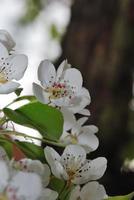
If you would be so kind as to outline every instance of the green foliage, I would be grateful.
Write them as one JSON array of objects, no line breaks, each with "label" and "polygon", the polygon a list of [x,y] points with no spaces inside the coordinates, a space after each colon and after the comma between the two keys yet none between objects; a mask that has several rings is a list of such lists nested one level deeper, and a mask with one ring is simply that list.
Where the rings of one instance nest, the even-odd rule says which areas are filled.
[{"label": "green foliage", "polygon": [[22,92],[23,88],[19,88],[15,90],[15,94],[18,96],[20,96],[21,92]]},{"label": "green foliage", "polygon": [[52,177],[52,178],[49,185],[51,189],[52,189],[58,192],[59,194],[64,187],[65,185],[65,182],[61,179],[55,178],[57,177]]},{"label": "green foliage", "polygon": [[58,40],[60,40],[61,36],[55,24],[52,24],[50,28],[50,33],[52,38]]},{"label": "green foliage", "polygon": [[5,114],[9,119],[18,124],[33,128],[39,131],[44,138],[55,140],[59,139],[62,133],[63,129],[63,117],[60,111],[59,110],[47,105],[37,102],[33,102],[28,104],[27,104],[15,110],[12,110],[8,108],[4,108],[4,110],[3,110]]},{"label": "green foliage", "polygon": [[23,142],[17,141],[16,144],[27,157],[33,159],[37,159],[43,162],[45,161],[44,151],[43,148],[32,143],[27,142]]},{"label": "green foliage", "polygon": [[27,0],[26,3],[26,11],[24,15],[21,19],[20,22],[23,24],[32,23],[30,22],[34,21],[39,14],[43,6],[40,0]]},{"label": "green foliage", "polygon": [[10,159],[11,157],[12,159],[12,145],[13,145],[12,141],[11,141],[6,137],[0,133],[0,146],[2,146],[5,150],[7,153]]},{"label": "green foliage", "polygon": [[129,194],[124,196],[120,196],[110,197],[106,200],[132,200],[132,199],[134,196],[134,192],[133,192]]}]

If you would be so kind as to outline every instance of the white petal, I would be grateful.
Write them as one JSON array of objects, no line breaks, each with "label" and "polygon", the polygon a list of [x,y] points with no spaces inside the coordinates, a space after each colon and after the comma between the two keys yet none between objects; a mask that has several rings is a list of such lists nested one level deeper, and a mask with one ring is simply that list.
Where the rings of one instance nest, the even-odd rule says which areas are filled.
[{"label": "white petal", "polygon": [[11,35],[5,30],[2,30],[1,28],[0,33],[0,42],[10,51],[15,45],[15,43]]},{"label": "white petal", "polygon": [[97,182],[90,182],[85,185],[83,187],[81,191],[80,196],[81,200],[88,200],[89,198],[89,196],[91,200],[101,200],[107,197],[105,189],[103,186],[104,185],[101,185]]},{"label": "white petal", "polygon": [[72,182],[76,184],[83,184],[87,182],[92,180],[96,180],[102,177],[106,169],[107,163],[107,162],[106,158],[102,157],[97,157],[99,158],[90,161],[86,160],[88,161],[78,170],[80,171],[77,171],[77,174]]},{"label": "white petal", "polygon": [[36,97],[38,100],[39,101],[42,103],[47,104],[49,103],[49,99],[47,94],[46,94],[41,86],[35,83],[33,83],[33,92]]},{"label": "white petal", "polygon": [[77,135],[78,136],[81,130],[81,126],[89,119],[87,117],[83,117],[83,118],[78,119],[76,123],[72,129],[71,131],[72,135]]},{"label": "white petal", "polygon": [[105,171],[107,166],[107,162],[106,158],[102,157],[99,157],[91,161],[90,166],[89,172],[89,176],[90,180],[96,180],[102,177]]},{"label": "white petal", "polygon": [[51,102],[55,105],[59,107],[61,107],[65,105],[66,105],[65,98],[63,97],[64,98],[52,99],[51,98]]},{"label": "white petal", "polygon": [[4,84],[1,84],[0,87],[0,94],[8,94],[15,91],[20,85],[19,83],[15,82],[11,81],[13,82],[8,82]]},{"label": "white petal", "polygon": [[52,148],[48,146],[47,147],[46,146],[44,150],[46,158],[49,164],[50,163],[51,163],[56,160],[59,161],[60,161],[60,157],[61,158],[59,154]]},{"label": "white petal", "polygon": [[28,59],[26,55],[20,54],[16,54],[15,56],[15,54],[11,56],[5,60],[5,70],[9,81],[10,80],[14,79],[16,80],[20,80],[23,76],[28,64]]},{"label": "white petal", "polygon": [[81,89],[83,81],[82,79],[82,75],[81,75],[80,71],[74,68],[71,68],[66,70],[64,76],[64,80],[71,86],[75,88],[73,89],[77,92]]},{"label": "white petal", "polygon": [[60,162],[56,161],[55,161],[53,165],[52,167],[51,165],[52,174],[53,172],[54,176],[60,179],[63,179],[68,180],[68,176],[63,166]]},{"label": "white petal", "polygon": [[67,130],[66,131],[70,129],[75,125],[76,121],[75,117],[73,113],[67,109],[63,107],[62,107],[60,111],[62,112],[64,120],[64,123],[63,130]]},{"label": "white petal", "polygon": [[40,83],[44,86],[51,86],[55,81],[56,75],[56,71],[54,66],[49,60],[45,60],[41,62],[38,69],[38,79],[42,82]]},{"label": "white petal", "polygon": [[57,81],[61,81],[59,80],[64,79],[64,76],[65,70],[69,69],[71,66],[72,65],[68,64],[67,60],[64,60],[59,66],[57,70],[56,82]]},{"label": "white petal", "polygon": [[[20,199],[24,198],[26,200],[38,200],[41,195],[42,189],[42,187],[41,180],[37,174],[31,173],[20,172],[16,174],[12,179],[9,185],[8,184],[8,188],[11,188],[16,189],[16,195],[18,199]],[[8,196],[10,196],[10,192],[8,192]]]},{"label": "white petal", "polygon": [[85,134],[85,132],[93,133],[97,133],[98,131],[98,127],[97,127],[94,125],[86,125],[88,126],[84,126],[83,125],[82,130]]},{"label": "white petal", "polygon": [[16,162],[14,162],[14,165],[15,167],[20,169],[26,172],[33,172],[39,175],[43,180],[43,185],[46,186],[48,185],[50,178],[50,170],[47,164],[43,164],[38,160],[33,160],[25,158],[23,159],[22,159]]},{"label": "white petal", "polygon": [[38,200],[56,200],[58,196],[58,193],[57,192],[47,188],[43,190],[42,195],[42,197]]},{"label": "white petal", "polygon": [[99,141],[96,135],[92,134],[91,134],[87,132],[88,133],[83,133],[78,136],[78,143],[83,146],[83,149],[84,147],[87,153],[88,153],[92,151],[96,150],[99,144]]},{"label": "white petal", "polygon": [[[0,63],[2,63],[5,59],[6,58],[9,56],[8,51],[3,44],[0,43]],[[0,70],[2,66],[3,65],[0,65]]]},{"label": "white petal", "polygon": [[70,110],[74,113],[78,113],[82,111],[90,102],[90,99],[88,97],[82,96],[76,96],[73,100],[72,98],[71,104],[73,104],[69,107],[69,111]]},{"label": "white petal", "polygon": [[72,144],[71,134],[65,131],[64,131],[60,138],[60,140],[63,144],[68,145],[68,144]]},{"label": "white petal", "polygon": [[60,162],[60,158],[61,158],[59,154],[52,148],[47,146],[44,150],[46,159],[51,168],[51,170],[55,177],[59,178],[60,179],[62,178],[64,173],[65,173],[64,170],[64,169]]},{"label": "white petal", "polygon": [[9,177],[9,173],[8,168],[5,162],[4,161],[0,161],[0,192],[2,192],[5,188],[7,186]]},{"label": "white petal", "polygon": [[77,169],[85,162],[86,158],[86,153],[85,151],[81,146],[77,145],[70,145],[66,146],[66,147],[61,157],[61,163],[65,166],[63,167],[69,168],[73,170],[74,169],[76,170]]},{"label": "white petal", "polygon": [[71,194],[69,200],[78,200],[80,196],[80,186],[76,186],[71,192]]},{"label": "white petal", "polygon": [[77,113],[79,114],[87,116],[90,116],[91,114],[89,110],[87,109],[82,109],[82,110]]},{"label": "white petal", "polygon": [[85,125],[85,123],[88,119],[88,117],[83,117],[79,119],[78,118],[77,123],[80,124],[81,127],[84,123]]}]

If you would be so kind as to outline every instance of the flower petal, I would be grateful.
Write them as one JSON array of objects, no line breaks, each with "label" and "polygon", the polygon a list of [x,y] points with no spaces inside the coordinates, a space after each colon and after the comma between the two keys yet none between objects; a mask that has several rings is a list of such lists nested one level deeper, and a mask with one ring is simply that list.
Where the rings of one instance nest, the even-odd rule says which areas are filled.
[{"label": "flower petal", "polygon": [[[15,189],[16,191],[16,197],[19,199],[31,200],[38,200],[41,195],[42,190],[42,186],[40,177],[36,174],[32,173],[18,172],[12,179],[8,186],[8,190],[7,191],[10,191],[9,188]],[[10,193],[10,192],[8,192],[8,196],[12,195]]]},{"label": "flower petal", "polygon": [[107,198],[106,192],[104,186],[99,184],[100,183],[93,181],[95,182],[90,182],[83,186],[83,188],[81,190],[80,195],[80,199],[83,200],[88,200],[89,196],[91,200],[101,200],[105,198]]},{"label": "flower petal", "polygon": [[41,82],[41,83],[44,87],[48,87],[52,85],[55,81],[56,75],[56,71],[54,66],[49,60],[45,60],[41,62],[38,69],[38,78]]},{"label": "flower petal", "polygon": [[[82,96],[77,96],[71,100],[71,104],[73,104],[69,107],[67,108],[74,113],[78,113],[82,111],[90,102],[90,99],[88,97]],[[88,114],[89,116],[89,113]]]},{"label": "flower petal", "polygon": [[78,143],[83,146],[83,147],[86,151],[88,153],[93,151],[96,150],[99,144],[99,141],[96,135],[92,134],[91,134],[88,132],[84,133],[83,133],[78,136]]},{"label": "flower petal", "polygon": [[87,109],[82,109],[82,110],[77,113],[79,114],[87,116],[90,116],[91,114],[89,110]]},{"label": "flower petal", "polygon": [[45,147],[44,151],[46,159],[50,166],[54,164],[53,163],[57,160],[59,162],[61,157],[60,156],[54,149],[48,146],[46,147]]},{"label": "flower petal", "polygon": [[20,54],[18,54],[14,55],[16,54],[13,55],[8,57],[5,61],[5,70],[9,81],[10,80],[14,79],[16,80],[20,80],[23,76],[28,64],[28,59],[26,55]]},{"label": "flower petal", "polygon": [[60,111],[62,112],[64,120],[64,125],[63,130],[67,130],[66,131],[70,129],[75,125],[76,121],[75,117],[73,113],[67,109],[63,107],[62,107]]},{"label": "flower petal", "polygon": [[42,87],[39,85],[35,83],[33,83],[33,92],[34,94],[38,100],[39,101],[42,103],[47,104],[49,103],[49,98],[47,94],[49,93],[45,93]]},{"label": "flower petal", "polygon": [[80,186],[79,185],[75,187],[71,192],[69,200],[78,200],[80,196]]},{"label": "flower petal", "polygon": [[[6,58],[9,56],[8,51],[4,45],[0,43],[0,63],[2,63],[3,63],[3,62],[5,59]],[[0,66],[0,70],[2,68],[2,64],[1,64]]]},{"label": "flower petal", "polygon": [[66,147],[61,157],[61,162],[65,168],[68,168],[73,170],[73,169],[77,170],[76,169],[80,168],[81,164],[82,166],[84,162],[85,164],[86,158],[86,153],[85,151],[81,146],[77,145],[70,145],[66,146]]},{"label": "flower petal", "polygon": [[77,135],[78,136],[81,130],[81,126],[89,119],[87,117],[83,117],[83,118],[78,119],[76,123],[73,127],[71,131],[72,136],[73,135]]},{"label": "flower petal", "polygon": [[64,75],[64,79],[70,86],[74,88],[74,91],[78,92],[81,88],[82,86],[83,81],[82,76],[79,70],[78,70],[74,68],[71,68],[66,70]]},{"label": "flower petal", "polygon": [[59,154],[52,148],[47,146],[44,150],[46,159],[51,168],[51,170],[54,175],[55,176],[60,179],[62,178],[64,173],[65,173],[63,167],[60,162],[60,158],[61,158]]},{"label": "flower petal", "polygon": [[57,70],[56,82],[57,81],[61,81],[59,80],[64,79],[65,70],[69,69],[71,66],[72,65],[68,64],[67,60],[64,60],[59,66]]},{"label": "flower petal", "polygon": [[60,163],[60,156],[52,147],[48,147],[48,145],[44,150],[46,159],[51,168],[52,172],[57,178],[61,178],[61,176],[63,173],[63,168],[61,164]]},{"label": "flower petal", "polygon": [[0,192],[2,192],[5,188],[7,186],[9,177],[9,173],[8,168],[5,162],[4,161],[0,161]]},{"label": "flower petal", "polygon": [[12,49],[15,45],[15,43],[11,35],[5,30],[2,30],[1,28],[0,33],[0,41],[8,50],[8,51],[12,50]]},{"label": "flower petal", "polygon": [[90,167],[88,171],[88,174],[87,179],[90,180],[95,180],[100,179],[103,175],[105,171],[107,166],[107,162],[106,158],[102,157],[99,157],[95,159],[90,162]]},{"label": "flower petal", "polygon": [[20,85],[19,83],[15,82],[11,81],[13,82],[8,82],[4,84],[1,84],[0,87],[0,94],[8,94],[15,91]]},{"label": "flower petal", "polygon": [[56,200],[58,196],[58,193],[57,192],[47,188],[45,188],[42,193],[42,195],[40,199],[41,200]]}]

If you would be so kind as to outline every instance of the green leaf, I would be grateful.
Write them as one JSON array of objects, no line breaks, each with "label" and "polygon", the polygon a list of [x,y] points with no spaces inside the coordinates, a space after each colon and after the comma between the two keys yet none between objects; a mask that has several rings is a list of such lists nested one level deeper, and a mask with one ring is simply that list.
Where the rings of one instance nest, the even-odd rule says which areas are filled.
[{"label": "green leaf", "polygon": [[36,100],[36,97],[32,95],[24,95],[26,96],[22,96],[17,98],[13,101],[13,103],[16,102],[23,100],[29,100],[31,102]]},{"label": "green leaf", "polygon": [[26,142],[24,142],[16,141],[16,144],[25,155],[29,158],[33,159],[37,159],[43,162],[45,161],[44,151],[43,148],[32,143]]},{"label": "green leaf", "polygon": [[21,92],[22,92],[23,88],[19,88],[15,90],[15,94],[18,96],[20,96]]},{"label": "green leaf", "polygon": [[34,102],[27,104],[15,110],[14,111],[8,108],[6,108],[3,110],[6,116],[13,121],[18,124],[26,126],[31,127],[39,131],[43,137],[55,140],[59,139],[62,133],[63,129],[63,117],[60,111],[57,109],[47,105],[45,105],[39,102]]},{"label": "green leaf", "polygon": [[59,194],[61,191],[65,186],[65,181],[61,179],[55,178],[57,177],[52,177],[49,184],[49,187],[54,190],[58,192]]},{"label": "green leaf", "polygon": [[127,195],[122,196],[118,196],[110,197],[106,200],[132,200],[132,199],[134,196],[134,192],[131,193]]},{"label": "green leaf", "polygon": [[8,158],[12,158],[12,146],[13,146],[12,142],[5,137],[5,136],[0,134],[0,146],[2,146],[5,150],[6,151],[8,156],[10,157]]}]

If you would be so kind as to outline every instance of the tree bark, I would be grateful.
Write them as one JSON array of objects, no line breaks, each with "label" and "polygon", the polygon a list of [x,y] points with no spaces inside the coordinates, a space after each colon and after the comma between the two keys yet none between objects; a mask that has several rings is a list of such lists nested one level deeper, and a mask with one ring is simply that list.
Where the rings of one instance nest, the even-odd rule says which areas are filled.
[{"label": "tree bark", "polygon": [[84,79],[84,84],[89,90],[92,98],[92,102],[89,108],[91,111],[90,123],[94,123],[98,126],[100,131],[98,135],[100,139],[100,145],[98,151],[92,155],[102,155],[107,157],[108,161],[108,169],[106,174],[102,180],[109,194],[118,194],[130,192],[134,189],[134,173],[132,178],[132,176],[128,174],[123,174],[119,171],[123,162],[120,156],[122,149],[130,139],[130,134],[128,129],[129,113],[130,112],[129,105],[132,98],[132,75],[134,63],[134,0],[76,0],[72,6],[72,17],[66,33],[63,40],[62,45],[63,53],[58,61],[58,65],[63,59],[67,58],[69,62],[75,67],[79,68],[83,75]]}]

